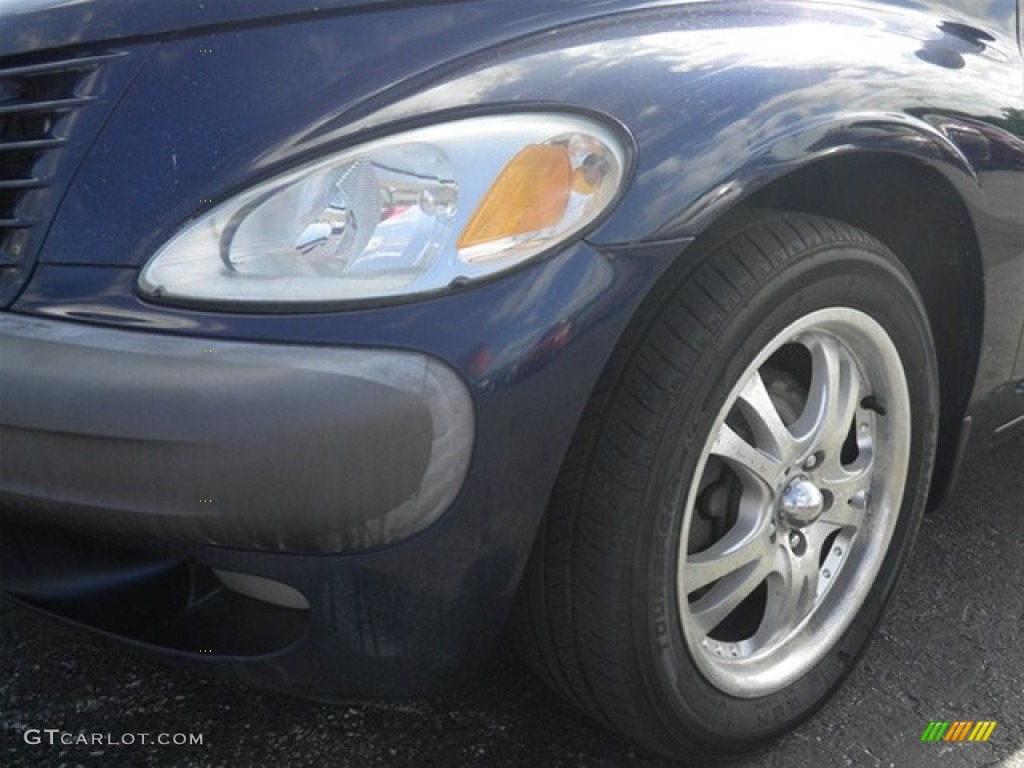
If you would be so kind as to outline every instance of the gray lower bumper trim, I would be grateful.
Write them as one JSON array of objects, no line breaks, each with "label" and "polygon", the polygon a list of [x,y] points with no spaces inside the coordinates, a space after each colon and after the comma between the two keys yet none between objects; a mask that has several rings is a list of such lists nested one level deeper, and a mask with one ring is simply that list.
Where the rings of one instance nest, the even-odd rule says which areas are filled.
[{"label": "gray lower bumper trim", "polygon": [[461,380],[443,364],[418,353],[228,342],[121,331],[6,314],[0,316],[0,496],[6,507],[81,527],[195,543],[280,551],[338,552],[384,545],[412,535],[442,516],[462,486],[472,450],[474,423],[471,399]]}]

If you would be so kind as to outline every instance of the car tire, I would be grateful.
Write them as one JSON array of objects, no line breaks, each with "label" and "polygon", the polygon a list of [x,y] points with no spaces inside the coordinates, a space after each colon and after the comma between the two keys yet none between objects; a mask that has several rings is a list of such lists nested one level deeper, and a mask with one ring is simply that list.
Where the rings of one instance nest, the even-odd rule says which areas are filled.
[{"label": "car tire", "polygon": [[587,407],[535,543],[513,620],[529,661],[563,696],[625,736],[670,757],[737,755],[755,750],[812,715],[839,686],[863,652],[907,560],[926,501],[937,438],[938,382],[934,346],[922,301],[904,267],[884,245],[855,227],[816,216],[763,211],[736,216],[696,242],[635,317]]}]

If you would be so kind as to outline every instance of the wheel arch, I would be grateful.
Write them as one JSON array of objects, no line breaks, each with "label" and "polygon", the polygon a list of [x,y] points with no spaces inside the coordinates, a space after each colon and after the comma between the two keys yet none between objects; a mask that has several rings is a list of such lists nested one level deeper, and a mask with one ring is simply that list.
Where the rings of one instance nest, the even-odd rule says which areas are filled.
[{"label": "wheel arch", "polygon": [[985,305],[982,261],[979,244],[968,208],[955,186],[939,172],[918,160],[892,153],[854,152],[816,162],[769,184],[745,200],[738,208],[757,207],[816,214],[846,222],[867,232],[888,246],[906,267],[922,297],[934,336],[939,366],[941,402],[938,448],[929,504],[931,508],[941,504],[956,471],[964,419],[979,368]]},{"label": "wheel arch", "polygon": [[[929,506],[940,507],[954,480],[966,435],[964,421],[980,368],[986,308],[982,253],[972,214],[986,211],[987,204],[970,146],[961,147],[952,137],[962,120],[956,116],[897,111],[838,111],[793,123],[747,151],[717,162],[701,192],[682,197],[674,215],[666,215],[653,234],[656,239],[717,238],[727,231],[731,221],[755,208],[826,216],[860,228],[887,245],[907,268],[923,298],[937,348],[941,394],[940,437]],[[673,191],[672,181],[663,180],[644,196],[656,200]],[[675,167],[687,169],[688,143],[678,145]],[[624,235],[622,227],[614,226],[595,232],[594,240]],[[692,268],[692,245],[678,257],[677,264],[684,272]],[[692,159],[699,177],[706,162],[700,157]],[[661,290],[655,290],[643,302],[660,301]],[[656,165],[669,166],[671,158],[663,158]],[[672,282],[668,274],[659,282]]]},{"label": "wheel arch", "polygon": [[[906,267],[922,297],[936,344],[941,389],[939,440],[928,508],[939,508],[952,488],[969,431],[964,422],[980,368],[986,309],[983,258],[971,211],[984,210],[984,195],[971,162],[952,141],[925,121],[898,115],[847,115],[822,124],[799,128],[743,161],[680,211],[658,235],[674,238],[692,236],[695,244],[727,234],[730,224],[755,209],[821,215],[858,227],[884,243]],[[642,304],[659,303],[672,274],[692,270],[693,245],[684,250]]]}]

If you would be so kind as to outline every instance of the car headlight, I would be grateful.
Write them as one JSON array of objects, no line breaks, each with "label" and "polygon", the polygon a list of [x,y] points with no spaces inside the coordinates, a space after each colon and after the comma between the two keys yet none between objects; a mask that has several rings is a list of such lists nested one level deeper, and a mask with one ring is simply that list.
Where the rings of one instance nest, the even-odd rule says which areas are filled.
[{"label": "car headlight", "polygon": [[144,294],[173,302],[294,304],[398,297],[435,292],[451,285],[485,278],[513,267],[573,237],[599,217],[615,199],[623,180],[627,152],[621,139],[601,123],[577,115],[519,114],[465,119],[413,130],[341,151],[257,185],[228,199],[186,226],[154,255],[140,274],[140,289]]}]

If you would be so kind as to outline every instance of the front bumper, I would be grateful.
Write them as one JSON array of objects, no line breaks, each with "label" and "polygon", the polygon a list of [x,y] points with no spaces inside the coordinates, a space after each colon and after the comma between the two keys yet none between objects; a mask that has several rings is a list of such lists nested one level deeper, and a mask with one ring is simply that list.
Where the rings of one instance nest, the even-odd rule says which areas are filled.
[{"label": "front bumper", "polygon": [[[14,304],[0,354],[0,426],[0,587],[25,602],[187,664],[264,686],[316,698],[375,699],[422,694],[452,684],[485,658],[504,625],[538,525],[580,417],[611,352],[643,297],[686,243],[666,242],[598,249],[578,242],[496,280],[421,301],[341,312],[268,315],[195,311],[144,303],[135,290],[138,266],[208,202],[317,154],[428,120],[540,103],[588,105],[624,121],[650,104],[646,96],[607,100],[609,79],[584,72],[571,84],[549,56],[563,57],[563,45],[546,32],[592,15],[575,5],[535,3],[539,14],[492,2],[475,14],[440,14],[428,3],[389,12],[297,14],[284,23],[218,27],[205,8],[195,29],[158,41],[156,35],[112,35],[132,78],[80,113],[94,115],[103,128],[66,185],[30,281]],[[225,571],[286,585],[306,599],[304,611],[247,597],[222,586]],[[446,87],[493,66],[521,66],[532,76],[496,80],[506,89]],[[369,361],[409,362],[409,388],[373,375],[352,375],[348,362],[375,370]],[[614,16],[590,29],[594,62],[621,27]],[[21,329],[46,321],[57,336],[44,345]],[[653,205],[636,223],[653,231],[665,211]],[[468,441],[434,429],[457,421]],[[425,505],[413,515],[395,512],[412,498]],[[253,62],[260,62],[260,88],[253,89]]]},{"label": "front bumper", "polygon": [[[466,677],[486,659],[504,627],[532,542],[580,416],[612,349],[642,298],[686,243],[668,242],[601,252],[581,243],[497,281],[428,301],[335,314],[269,317],[195,312],[144,304],[133,293],[134,269],[42,266],[4,325],[0,411],[5,498],[0,504],[0,588],[26,604],[145,649],[179,665],[314,699],[379,700],[433,694]],[[446,473],[451,503],[432,524],[424,516],[390,532],[400,539],[370,548],[331,550],[326,532],[368,530],[368,516],[323,500],[351,500],[349,485],[371,484],[383,508],[406,497],[438,450],[422,448],[447,409],[471,438],[469,468]],[[284,478],[312,481],[264,498],[244,484],[208,494],[204,482],[230,483],[233,473],[197,458],[243,463],[252,483],[292,456],[285,444],[305,453]],[[283,585],[304,600],[274,603],[268,591],[225,589],[224,572]],[[163,450],[189,468],[156,487]],[[262,551],[245,538],[255,507],[265,510]],[[401,387],[384,374],[400,360],[419,371]],[[375,462],[354,455],[357,435],[375,451]],[[36,441],[36,460],[25,458],[24,438]],[[323,516],[313,520],[309,499],[321,499]],[[102,489],[107,496],[75,497],[83,489]],[[339,361],[367,366],[359,377]],[[286,544],[269,535],[278,528],[289,533]],[[335,525],[340,508],[349,524]]]},{"label": "front bumper", "polygon": [[425,529],[445,512],[463,484],[472,450],[474,421],[469,391],[447,366],[425,355],[409,352],[247,343],[136,333],[2,314],[0,332],[3,360],[0,370],[0,503],[59,523],[122,535],[259,550],[302,552],[340,552],[388,545]]}]

